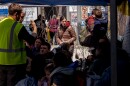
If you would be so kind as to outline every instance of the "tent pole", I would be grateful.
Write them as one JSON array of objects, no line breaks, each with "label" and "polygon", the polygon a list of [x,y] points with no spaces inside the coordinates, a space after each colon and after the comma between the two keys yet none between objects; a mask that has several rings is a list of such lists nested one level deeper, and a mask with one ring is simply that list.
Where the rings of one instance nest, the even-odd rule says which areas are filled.
[{"label": "tent pole", "polygon": [[76,30],[77,38],[77,44],[79,45],[80,44],[79,41],[79,29],[81,29],[81,6],[77,6],[77,19],[78,21]]},{"label": "tent pole", "polygon": [[111,35],[111,86],[117,86],[117,52],[116,48],[117,40],[117,7],[116,0],[110,0],[110,21]]}]

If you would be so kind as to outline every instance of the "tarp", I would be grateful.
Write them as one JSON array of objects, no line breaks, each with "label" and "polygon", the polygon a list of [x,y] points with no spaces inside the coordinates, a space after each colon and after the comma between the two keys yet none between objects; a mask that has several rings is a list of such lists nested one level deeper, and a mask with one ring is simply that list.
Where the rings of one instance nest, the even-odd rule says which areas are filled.
[{"label": "tarp", "polygon": [[29,4],[33,4],[36,5],[34,4],[39,5],[97,5],[95,6],[100,5],[106,5],[104,6],[109,5],[110,0],[0,0],[0,3],[3,3],[1,4],[6,3],[14,3]]},{"label": "tarp", "polygon": [[118,1],[118,36],[121,36],[123,43],[122,47],[123,47],[124,50],[126,50],[130,57],[130,0],[120,0],[120,4]]},{"label": "tarp", "polygon": [[7,16],[8,14],[8,9],[0,9],[0,16],[3,15]]}]

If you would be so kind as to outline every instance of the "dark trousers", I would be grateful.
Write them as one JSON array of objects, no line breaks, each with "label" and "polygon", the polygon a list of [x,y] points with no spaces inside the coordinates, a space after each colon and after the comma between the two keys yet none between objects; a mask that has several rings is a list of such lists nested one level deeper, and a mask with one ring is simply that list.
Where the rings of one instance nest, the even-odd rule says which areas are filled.
[{"label": "dark trousers", "polygon": [[55,33],[57,32],[50,32],[51,42],[52,44],[54,39],[54,44],[56,44],[56,39],[53,37],[55,37]]},{"label": "dark trousers", "polygon": [[26,70],[25,72],[26,65],[25,64],[23,65],[0,65],[0,86],[15,86],[16,83],[22,79],[25,78]]},{"label": "dark trousers", "polygon": [[50,36],[52,40],[55,34],[55,32],[50,32]]}]

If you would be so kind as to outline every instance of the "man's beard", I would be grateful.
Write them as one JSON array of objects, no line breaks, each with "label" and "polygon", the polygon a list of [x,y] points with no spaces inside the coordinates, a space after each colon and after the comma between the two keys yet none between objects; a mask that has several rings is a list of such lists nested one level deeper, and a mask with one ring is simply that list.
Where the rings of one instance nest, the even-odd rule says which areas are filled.
[{"label": "man's beard", "polygon": [[17,15],[16,17],[16,21],[20,21],[20,16]]}]

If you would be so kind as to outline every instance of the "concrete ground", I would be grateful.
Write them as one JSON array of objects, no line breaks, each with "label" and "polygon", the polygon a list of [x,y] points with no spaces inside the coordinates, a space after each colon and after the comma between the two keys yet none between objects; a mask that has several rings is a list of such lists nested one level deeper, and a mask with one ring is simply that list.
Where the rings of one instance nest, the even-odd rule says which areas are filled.
[{"label": "concrete ground", "polygon": [[[88,54],[89,55],[91,54],[87,51],[89,50],[88,47],[85,47],[78,44],[75,44],[74,48],[74,52],[72,58],[73,61],[75,61],[81,58],[87,58]],[[52,45],[51,48],[52,49],[58,46],[59,45]]]},{"label": "concrete ground", "polygon": [[81,58],[88,58],[86,57],[91,54],[87,51],[90,49],[87,47],[86,47],[79,45],[75,45],[74,52],[72,58],[73,62],[74,61]]}]

